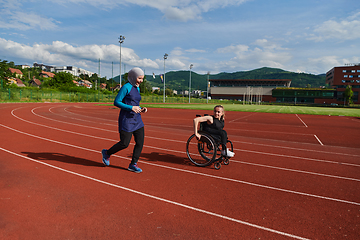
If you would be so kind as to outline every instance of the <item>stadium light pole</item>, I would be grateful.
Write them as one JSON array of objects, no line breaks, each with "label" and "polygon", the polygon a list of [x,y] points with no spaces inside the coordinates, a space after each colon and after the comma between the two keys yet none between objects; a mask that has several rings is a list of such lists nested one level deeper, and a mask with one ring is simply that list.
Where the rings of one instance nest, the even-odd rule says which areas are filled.
[{"label": "stadium light pole", "polygon": [[166,52],[164,55],[164,85],[163,100],[164,104],[165,102],[165,60],[167,59],[168,55]]},{"label": "stadium light pole", "polygon": [[120,85],[120,89],[122,85],[121,84],[121,45],[124,41],[125,40],[125,36],[120,35],[119,39],[120,47],[120,76],[119,74],[120,80],[119,79]]},{"label": "stadium light pole", "polygon": [[207,105],[208,103],[208,98],[209,84],[209,77],[210,73],[208,70],[207,75],[208,75],[207,78],[207,95],[206,97],[207,101]]},{"label": "stadium light pole", "polygon": [[189,103],[190,103],[191,89],[191,70],[193,66],[193,64],[190,64],[190,71],[189,86]]}]

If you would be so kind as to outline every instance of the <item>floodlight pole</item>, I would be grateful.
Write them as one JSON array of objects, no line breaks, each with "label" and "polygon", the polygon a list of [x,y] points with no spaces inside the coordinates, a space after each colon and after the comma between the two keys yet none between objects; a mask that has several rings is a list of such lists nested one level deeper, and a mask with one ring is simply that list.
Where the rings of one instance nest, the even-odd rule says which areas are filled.
[{"label": "floodlight pole", "polygon": [[189,102],[190,104],[191,90],[191,70],[193,66],[193,64],[190,64],[190,71],[189,86]]},{"label": "floodlight pole", "polygon": [[209,78],[210,72],[208,72],[207,75],[208,75],[207,78],[207,96],[206,97],[207,101],[206,101],[208,105],[208,98],[209,84]]},{"label": "floodlight pole", "polygon": [[164,81],[163,79],[164,84],[163,97],[163,103],[165,103],[165,60],[167,59],[168,55],[166,52],[164,55]]},{"label": "floodlight pole", "polygon": [[121,45],[124,41],[125,40],[125,36],[120,35],[119,39],[120,47],[120,76],[119,74],[120,80],[119,79],[120,85],[120,89],[122,85],[121,80],[122,80],[121,75]]}]

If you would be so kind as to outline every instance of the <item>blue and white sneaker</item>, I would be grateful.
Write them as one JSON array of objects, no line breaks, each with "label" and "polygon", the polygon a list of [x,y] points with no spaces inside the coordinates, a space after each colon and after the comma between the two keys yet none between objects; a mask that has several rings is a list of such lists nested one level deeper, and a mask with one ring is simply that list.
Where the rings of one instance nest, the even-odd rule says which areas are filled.
[{"label": "blue and white sneaker", "polygon": [[131,162],[128,168],[129,171],[132,171],[137,173],[141,173],[142,172],[142,168],[141,170],[137,165],[138,164],[131,164]]},{"label": "blue and white sneaker", "polygon": [[102,160],[104,164],[104,165],[108,166],[110,165],[110,161],[109,160],[110,156],[107,154],[107,150],[105,149],[103,149],[102,152]]}]

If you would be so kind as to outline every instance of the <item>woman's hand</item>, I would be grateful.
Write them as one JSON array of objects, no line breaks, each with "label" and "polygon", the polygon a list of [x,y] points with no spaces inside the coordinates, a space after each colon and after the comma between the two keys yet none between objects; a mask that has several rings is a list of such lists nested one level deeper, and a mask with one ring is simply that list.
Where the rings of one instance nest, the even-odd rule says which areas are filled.
[{"label": "woman's hand", "polygon": [[140,113],[141,112],[141,108],[138,106],[133,106],[132,109],[132,111],[136,113]]},{"label": "woman's hand", "polygon": [[200,141],[201,135],[199,133],[195,133],[195,135],[198,141],[199,139]]}]

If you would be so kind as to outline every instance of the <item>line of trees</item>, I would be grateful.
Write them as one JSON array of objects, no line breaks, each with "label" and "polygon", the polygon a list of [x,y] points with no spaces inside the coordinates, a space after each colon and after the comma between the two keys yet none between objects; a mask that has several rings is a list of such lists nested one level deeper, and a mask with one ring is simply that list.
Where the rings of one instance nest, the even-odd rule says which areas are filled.
[{"label": "line of trees", "polygon": [[[20,67],[15,65],[15,63],[0,59],[0,80],[2,84],[1,88],[18,88],[17,84],[10,84],[9,78],[16,78],[16,74],[11,72],[9,68],[19,69],[23,74],[20,79],[26,87],[31,87],[30,83],[32,79],[37,79],[41,82],[40,89],[52,89],[67,92],[93,92],[102,91],[104,94],[118,91],[118,82],[112,80],[105,77],[99,77],[96,73],[91,76],[82,74],[78,77],[74,76],[70,73],[62,72],[56,73],[54,77],[52,78],[43,77],[41,74],[42,72],[41,68],[36,67],[27,68],[23,69]],[[146,94],[150,94],[152,91],[151,83],[147,82],[146,77],[141,85],[140,84],[141,93]],[[89,81],[92,85],[91,90],[83,86],[78,86],[73,82],[81,80],[85,80]],[[123,75],[122,84],[123,86],[127,81],[127,73]],[[100,86],[102,83],[106,84],[105,89],[101,89]]]}]

